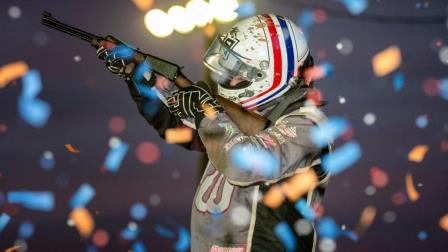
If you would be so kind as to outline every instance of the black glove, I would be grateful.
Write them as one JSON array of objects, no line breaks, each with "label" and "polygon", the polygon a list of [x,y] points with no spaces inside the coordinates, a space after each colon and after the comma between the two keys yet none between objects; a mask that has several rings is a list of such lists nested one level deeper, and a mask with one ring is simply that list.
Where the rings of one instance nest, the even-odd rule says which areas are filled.
[{"label": "black glove", "polygon": [[207,84],[203,82],[198,82],[197,84],[184,88],[182,88],[175,92],[173,94],[168,100],[168,105],[170,112],[174,115],[179,119],[194,118],[196,127],[197,130],[201,122],[204,117],[214,117],[217,113],[225,111],[218,102],[218,101],[214,99],[209,88]]}]

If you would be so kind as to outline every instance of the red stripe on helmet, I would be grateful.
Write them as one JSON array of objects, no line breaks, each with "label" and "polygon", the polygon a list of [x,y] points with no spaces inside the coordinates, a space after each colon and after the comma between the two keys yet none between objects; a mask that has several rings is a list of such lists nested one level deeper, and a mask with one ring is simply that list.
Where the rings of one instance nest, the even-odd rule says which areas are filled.
[{"label": "red stripe on helmet", "polygon": [[261,15],[267,19],[266,21],[268,29],[270,34],[273,51],[274,61],[274,72],[273,83],[271,87],[267,90],[266,90],[259,94],[241,102],[241,104],[247,103],[255,99],[260,97],[273,90],[279,86],[282,78],[282,58],[280,42],[278,36],[277,30],[275,26],[274,22],[270,16],[270,15],[267,14]]}]

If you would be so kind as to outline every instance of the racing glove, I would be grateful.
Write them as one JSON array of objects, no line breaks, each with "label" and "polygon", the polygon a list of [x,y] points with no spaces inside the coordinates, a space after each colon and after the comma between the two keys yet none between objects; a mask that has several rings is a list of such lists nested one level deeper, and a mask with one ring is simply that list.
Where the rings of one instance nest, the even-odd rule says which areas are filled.
[{"label": "racing glove", "polygon": [[216,99],[214,99],[209,88],[207,84],[203,82],[198,82],[197,84],[184,88],[182,88],[175,92],[173,94],[168,100],[168,106],[171,114],[175,115],[178,119],[182,119],[193,118],[195,122],[196,129],[198,129],[201,121],[206,117],[213,118],[217,113],[224,112],[224,110],[221,106]]}]

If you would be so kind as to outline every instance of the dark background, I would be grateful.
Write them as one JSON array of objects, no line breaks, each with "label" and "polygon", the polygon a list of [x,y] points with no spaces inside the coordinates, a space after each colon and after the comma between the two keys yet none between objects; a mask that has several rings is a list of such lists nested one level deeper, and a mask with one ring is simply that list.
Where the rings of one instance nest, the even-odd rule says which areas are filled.
[{"label": "dark background", "polygon": [[[5,205],[0,206],[0,212],[14,212],[10,222],[0,235],[0,250],[11,247],[16,239],[19,225],[27,219],[35,225],[35,235],[26,241],[30,251],[85,251],[91,241],[80,239],[77,231],[66,223],[70,210],[68,202],[74,191],[85,181],[96,189],[96,196],[86,207],[95,214],[96,227],[107,230],[111,239],[108,246],[99,251],[127,251],[131,243],[120,242],[119,233],[131,220],[129,209],[133,203],[142,202],[148,206],[148,218],[138,223],[142,229],[139,238],[150,251],[172,251],[177,238],[162,238],[154,231],[157,224],[173,227],[189,227],[191,203],[198,178],[199,155],[176,146],[164,143],[139,115],[123,81],[109,73],[95,57],[95,51],[85,43],[42,26],[39,21],[42,10],[50,11],[67,23],[101,35],[112,34],[146,51],[185,66],[185,73],[196,81],[201,78],[203,68],[201,62],[206,40],[201,30],[197,29],[189,35],[175,34],[166,39],[155,38],[145,28],[143,22],[144,13],[138,10],[131,1],[118,0],[100,1],[21,1],[1,0],[0,5],[0,66],[19,60],[27,62],[30,68],[39,70],[43,80],[43,89],[39,97],[52,105],[52,114],[46,126],[40,129],[33,128],[18,116],[16,103],[21,89],[20,79],[0,90],[0,124],[7,125],[7,130],[0,133],[0,193],[15,190],[53,191],[56,198],[56,208],[51,212],[38,212]],[[296,20],[301,10],[315,6],[322,6],[328,15],[326,22],[313,25],[309,30],[309,44],[317,62],[330,62],[334,67],[334,75],[315,83],[330,103],[324,110],[329,116],[342,116],[349,120],[354,131],[354,137],[361,145],[363,152],[361,160],[347,170],[331,179],[324,201],[325,215],[331,216],[339,224],[351,229],[355,228],[362,210],[369,205],[376,206],[377,216],[369,230],[356,242],[341,236],[337,241],[337,251],[448,251],[448,233],[438,226],[439,219],[448,212],[447,195],[447,152],[440,146],[443,140],[448,140],[448,124],[447,101],[439,97],[428,97],[423,90],[423,82],[429,78],[439,79],[448,77],[447,66],[442,64],[433,45],[436,38],[448,45],[447,28],[445,24],[448,3],[444,1],[370,0],[368,11],[357,17],[352,17],[341,4],[334,1],[255,0],[258,13],[273,12]],[[397,45],[402,50],[402,65],[393,73],[380,78],[372,74],[371,57],[391,45]],[[118,173],[101,173],[100,168],[109,149],[108,142],[113,135],[130,144],[130,148]],[[395,205],[391,199],[393,194],[399,192],[405,193],[404,176],[411,172],[421,197],[418,201]],[[154,165],[144,165],[136,158],[136,146],[145,141],[156,143],[162,155]],[[389,174],[389,184],[371,196],[366,195],[365,189],[370,183],[369,169],[373,166],[378,166]],[[407,153],[417,144],[429,145],[429,151],[421,164],[407,161]],[[48,172],[40,168],[39,160],[45,150],[53,151],[57,166]],[[117,115],[125,118],[128,127],[118,135],[110,131],[108,125],[110,119]],[[341,55],[335,47],[340,38],[350,38],[355,50],[348,56]],[[398,92],[394,91],[392,77],[397,71],[405,74],[405,86]],[[10,5],[17,5],[23,11],[20,19],[10,19],[7,11]],[[186,1],[156,1],[154,7],[166,10],[173,4],[185,5]],[[32,42],[37,32],[44,32],[49,40],[45,46],[39,46]],[[426,128],[417,128],[415,118],[426,113],[430,122]],[[393,211],[398,216],[395,222],[388,224],[381,218],[386,211]],[[371,127],[363,123],[365,113],[375,113],[376,121]],[[64,147],[68,142],[82,151],[79,155],[70,154]],[[149,199],[152,194],[159,194],[162,202],[157,206],[150,205]],[[427,240],[418,240],[419,231],[427,232]],[[346,104],[338,103],[339,95],[346,98]],[[75,55],[81,56],[81,62],[73,61]],[[177,179],[172,172],[181,174]]]}]

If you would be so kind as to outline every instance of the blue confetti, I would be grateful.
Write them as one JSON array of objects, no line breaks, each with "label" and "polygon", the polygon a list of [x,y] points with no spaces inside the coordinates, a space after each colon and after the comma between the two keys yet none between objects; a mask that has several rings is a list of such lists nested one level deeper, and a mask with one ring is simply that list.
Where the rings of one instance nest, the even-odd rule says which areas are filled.
[{"label": "blue confetti", "polygon": [[351,141],[346,143],[342,146],[338,148],[333,152],[329,154],[325,154],[322,158],[322,165],[325,170],[330,172],[332,175],[336,175],[344,170],[353,164],[360,159],[362,153],[361,148],[356,141]]},{"label": "blue confetti", "polygon": [[53,153],[49,151],[45,151],[41,158],[40,158],[39,162],[42,169],[47,170],[51,170],[53,169],[55,165],[55,161],[54,158]]},{"label": "blue confetti", "polygon": [[151,74],[152,70],[150,65],[148,61],[144,60],[145,61],[141,61],[141,63],[136,66],[134,76],[135,81],[140,83],[144,79],[149,81],[149,78]]},{"label": "blue confetti", "polygon": [[38,70],[30,70],[22,79],[23,84],[22,87],[21,98],[28,99],[33,99],[41,92],[42,88],[41,76]]},{"label": "blue confetti", "polygon": [[147,208],[144,204],[140,203],[135,203],[137,204],[132,205],[130,211],[130,216],[136,220],[141,220],[145,219],[145,218],[147,214]]},{"label": "blue confetti", "polygon": [[324,71],[325,77],[327,77],[332,76],[334,72],[334,68],[332,64],[328,62],[324,62],[319,65],[321,66]]},{"label": "blue confetti", "polygon": [[110,49],[110,54],[107,55],[106,59],[113,60],[111,57],[114,55],[115,55],[114,59],[117,58],[126,59],[124,60],[131,61],[134,56],[135,52],[130,46],[123,44],[119,45],[114,47],[115,48]]},{"label": "blue confetti", "polygon": [[250,145],[237,145],[231,150],[230,155],[233,166],[247,172],[253,172],[260,175],[268,177],[273,177],[277,175],[279,171],[278,167],[279,165],[278,159],[271,153],[264,149],[259,149],[254,147]]},{"label": "blue confetti", "polygon": [[28,222],[23,222],[20,226],[18,232],[18,236],[22,238],[27,239],[31,238],[34,232],[34,225],[30,222],[26,221]]},{"label": "blue confetti", "polygon": [[139,231],[137,227],[135,228],[127,227],[121,231],[121,237],[125,240],[132,240],[136,239],[139,233]]},{"label": "blue confetti", "polygon": [[236,11],[240,17],[248,17],[253,16],[256,12],[256,8],[255,4],[251,1],[247,1],[241,4],[240,5]]},{"label": "blue confetti", "polygon": [[3,212],[0,216],[0,232],[2,232],[9,222],[10,220],[10,216],[8,214],[4,213]]},{"label": "blue confetti", "polygon": [[340,0],[345,6],[352,15],[358,15],[365,11],[368,7],[368,1],[366,0]]},{"label": "blue confetti", "polygon": [[88,204],[95,195],[96,193],[94,188],[88,184],[84,182],[78,189],[74,194],[72,197],[70,201],[70,206],[72,209],[76,208],[83,207]]},{"label": "blue confetti", "polygon": [[176,252],[180,252],[187,251],[190,246],[190,235],[188,230],[184,228],[180,228],[178,232],[179,236],[179,237],[175,244],[175,248]]},{"label": "blue confetti", "polygon": [[405,79],[404,78],[404,74],[402,73],[398,73],[393,76],[393,82],[394,90],[396,91],[400,91],[403,87],[405,83],[404,84]]},{"label": "blue confetti", "polygon": [[426,232],[424,231],[420,231],[418,234],[418,239],[422,241],[426,240],[428,236]]},{"label": "blue confetti", "polygon": [[54,196],[52,192],[43,192],[21,191],[7,192],[7,201],[10,203],[15,203],[20,204],[25,207],[34,210],[45,211],[49,211],[53,210],[55,204],[54,201]]},{"label": "blue confetti", "polygon": [[98,250],[94,245],[90,244],[87,248],[86,252],[98,252]]},{"label": "blue confetti", "polygon": [[333,239],[337,238],[340,233],[340,229],[333,219],[329,217],[324,217],[318,222],[317,229],[318,233],[323,237],[321,238],[329,238]]},{"label": "blue confetti", "polygon": [[287,251],[293,251],[296,249],[297,243],[296,239],[293,233],[293,232],[287,223],[283,221],[275,226],[275,233],[276,235],[281,241],[286,248]]},{"label": "blue confetti", "polygon": [[446,79],[442,79],[440,82],[440,94],[443,99],[448,101],[448,78]]},{"label": "blue confetti", "polygon": [[421,115],[417,117],[415,122],[417,127],[420,128],[426,128],[428,124],[428,119],[427,115]]},{"label": "blue confetti", "polygon": [[313,143],[320,147],[324,147],[346,132],[349,127],[349,123],[346,119],[338,117],[331,117],[321,125],[315,126],[310,130],[310,137]]},{"label": "blue confetti", "polygon": [[106,169],[112,172],[116,172],[118,171],[123,160],[129,148],[128,144],[124,143],[125,142],[121,142],[118,146],[111,148],[104,162]]},{"label": "blue confetti", "polygon": [[314,11],[312,10],[307,9],[305,10],[304,10],[299,14],[298,23],[301,28],[306,30],[307,29],[311,27],[314,23]]},{"label": "blue confetti", "polygon": [[160,225],[156,225],[155,230],[160,236],[167,238],[171,238],[175,237],[175,233],[172,231]]},{"label": "blue confetti", "polygon": [[145,246],[141,241],[138,241],[134,243],[132,247],[133,252],[147,252],[147,250]]},{"label": "blue confetti", "polygon": [[296,202],[295,206],[296,210],[302,214],[307,220],[314,220],[315,216],[314,210],[308,206],[308,205],[306,201],[307,200],[301,199],[300,200]]},{"label": "blue confetti", "polygon": [[49,104],[35,97],[38,95],[42,88],[41,78],[39,72],[36,70],[30,70],[23,78],[23,86],[21,94],[18,100],[18,111],[21,118],[32,126],[38,128],[43,127],[46,123],[51,113],[51,108]]}]

